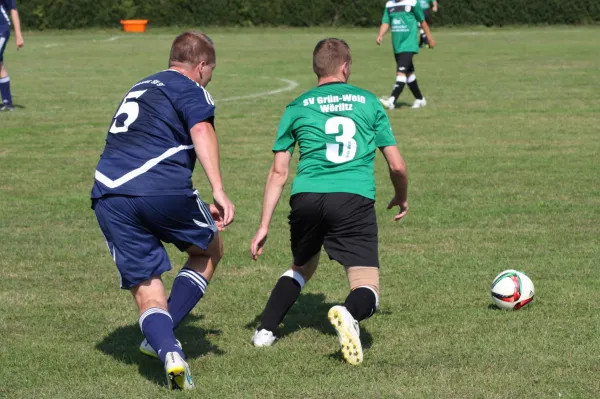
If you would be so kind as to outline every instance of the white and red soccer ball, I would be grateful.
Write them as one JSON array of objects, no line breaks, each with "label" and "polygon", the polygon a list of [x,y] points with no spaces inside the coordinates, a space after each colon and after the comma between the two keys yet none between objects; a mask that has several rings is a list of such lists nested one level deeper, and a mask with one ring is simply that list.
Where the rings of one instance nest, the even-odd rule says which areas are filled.
[{"label": "white and red soccer ball", "polygon": [[533,283],[529,277],[520,271],[510,269],[502,272],[493,280],[491,288],[491,296],[496,306],[502,309],[514,310],[518,310],[531,303],[534,298],[534,287]]}]

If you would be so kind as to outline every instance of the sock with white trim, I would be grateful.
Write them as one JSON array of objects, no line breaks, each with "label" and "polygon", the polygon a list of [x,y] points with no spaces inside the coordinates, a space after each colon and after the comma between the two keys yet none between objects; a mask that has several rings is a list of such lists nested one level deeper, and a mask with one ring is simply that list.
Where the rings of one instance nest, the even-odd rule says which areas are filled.
[{"label": "sock with white trim", "polygon": [[157,353],[164,364],[167,353],[172,352],[177,352],[185,359],[183,351],[177,346],[176,339],[173,333],[173,323],[171,317],[167,311],[160,308],[154,307],[145,311],[139,318],[139,324],[143,334],[150,345]]},{"label": "sock with white trim", "polygon": [[297,300],[305,283],[303,276],[297,272],[289,269],[280,277],[270,295],[260,320],[260,324],[257,330],[265,329],[272,332],[277,336],[279,335],[279,325],[289,310]]},{"label": "sock with white trim", "polygon": [[407,81],[407,77],[405,76],[397,76],[396,78],[396,82],[392,91],[391,96],[394,97],[394,103],[395,103],[402,92],[404,88]]},{"label": "sock with white trim", "polygon": [[378,295],[373,288],[365,286],[357,288],[350,292],[350,293],[346,299],[344,305],[349,312],[354,318],[355,320],[360,321],[370,317],[374,314],[378,306]]},{"label": "sock with white trim", "polygon": [[173,321],[173,329],[177,328],[183,320],[192,310],[204,295],[208,284],[207,280],[199,273],[189,268],[182,268],[174,281],[168,301],[168,309]]},{"label": "sock with white trim", "polygon": [[12,105],[12,99],[10,87],[10,78],[11,77],[7,76],[3,78],[0,78],[0,94],[5,105]]},{"label": "sock with white trim", "polygon": [[416,79],[416,75],[413,72],[413,74],[409,76],[407,80],[409,88],[413,94],[416,99],[421,100],[423,99],[423,96],[421,92]]}]

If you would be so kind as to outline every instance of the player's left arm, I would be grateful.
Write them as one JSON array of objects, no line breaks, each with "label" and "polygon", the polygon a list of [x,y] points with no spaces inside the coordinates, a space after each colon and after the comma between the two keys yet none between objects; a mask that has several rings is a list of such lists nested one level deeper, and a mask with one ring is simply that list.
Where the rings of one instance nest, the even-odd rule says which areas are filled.
[{"label": "player's left arm", "polygon": [[413,9],[413,14],[414,14],[417,21],[421,23],[421,27],[425,33],[426,36],[428,41],[429,48],[432,49],[434,48],[436,43],[432,36],[428,25],[425,19],[423,11],[418,1],[416,5]]},{"label": "player's left arm", "polygon": [[260,255],[262,255],[264,246],[266,242],[270,223],[275,209],[279,201],[285,185],[287,181],[289,173],[289,167],[292,154],[288,150],[275,152],[274,160],[268,175],[264,193],[263,205],[260,226],[257,232],[251,242],[251,246],[250,250],[253,260],[257,260]]},{"label": "player's left arm", "polygon": [[18,11],[17,10],[15,6],[11,11],[11,17],[13,24],[15,32],[16,44],[18,50],[24,46],[24,42],[21,30],[21,25]]},{"label": "player's left arm", "polygon": [[432,49],[435,47],[436,43],[431,34],[431,32],[428,25],[426,21],[422,21],[421,26],[421,27],[425,33],[426,36],[428,41],[429,48]]},{"label": "player's left arm", "polygon": [[438,10],[438,4],[437,0],[434,0],[432,6],[432,10],[433,12],[437,12]]},{"label": "player's left arm", "polygon": [[224,190],[222,176],[220,168],[220,163],[219,146],[215,131],[211,121],[203,121],[194,125],[190,132],[196,154],[202,166],[212,188],[213,199],[221,217],[223,228],[233,222],[235,215],[235,207],[227,195]]}]

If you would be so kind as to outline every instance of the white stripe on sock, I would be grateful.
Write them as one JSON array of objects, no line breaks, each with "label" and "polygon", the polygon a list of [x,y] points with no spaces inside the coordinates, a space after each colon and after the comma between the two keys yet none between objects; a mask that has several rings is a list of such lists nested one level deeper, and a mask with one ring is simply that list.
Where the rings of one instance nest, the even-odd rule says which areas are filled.
[{"label": "white stripe on sock", "polygon": [[286,276],[292,278],[298,282],[300,286],[301,290],[303,288],[305,284],[305,280],[303,276],[298,272],[291,269],[289,269],[280,276],[282,277]]},{"label": "white stripe on sock", "polygon": [[407,82],[407,78],[404,74],[403,76],[397,76],[396,78],[396,82],[406,83]]},{"label": "white stripe on sock", "polygon": [[172,322],[172,318],[170,314],[166,310],[159,308],[154,307],[147,310],[140,316],[139,321],[140,328],[143,332],[143,323],[145,319],[149,316],[153,314],[162,314],[167,315]]},{"label": "white stripe on sock", "polygon": [[408,77],[407,82],[410,83],[414,82],[416,79],[416,74],[413,73],[413,74]]},{"label": "white stripe on sock", "polygon": [[183,277],[187,278],[193,283],[198,286],[203,293],[205,292],[207,285],[207,284],[202,278],[198,276],[193,274],[193,272],[190,272],[186,270],[181,270],[177,277]]},{"label": "white stripe on sock", "polygon": [[0,78],[0,83],[6,83],[10,82],[10,78],[11,77],[7,76],[4,78]]},{"label": "white stripe on sock", "polygon": [[180,272],[177,276],[182,275],[188,276],[201,284],[201,285],[206,286],[208,283],[204,277],[197,272],[191,269],[183,268],[185,269],[180,270]]}]

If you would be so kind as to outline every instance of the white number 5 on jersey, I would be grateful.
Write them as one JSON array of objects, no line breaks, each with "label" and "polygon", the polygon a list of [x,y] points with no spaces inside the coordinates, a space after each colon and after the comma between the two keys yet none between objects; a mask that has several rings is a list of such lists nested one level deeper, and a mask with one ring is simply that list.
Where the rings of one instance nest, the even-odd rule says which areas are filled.
[{"label": "white number 5 on jersey", "polygon": [[[137,99],[142,95],[148,90],[141,90],[139,91],[129,92],[124,99],[114,118],[114,122],[109,130],[109,132],[114,134],[126,132],[128,131],[130,125],[138,118],[139,114],[139,104],[135,101],[127,101],[131,99]],[[117,126],[117,120],[118,116],[123,114],[127,114],[127,117],[125,121],[123,121],[123,126]]]},{"label": "white number 5 on jersey", "polygon": [[352,119],[345,117],[333,117],[328,119],[325,125],[325,134],[339,134],[341,125],[341,135],[337,136],[336,141],[342,144],[327,143],[326,156],[328,160],[334,163],[343,163],[352,160],[356,154],[356,142],[353,138],[356,132],[356,125]]}]

